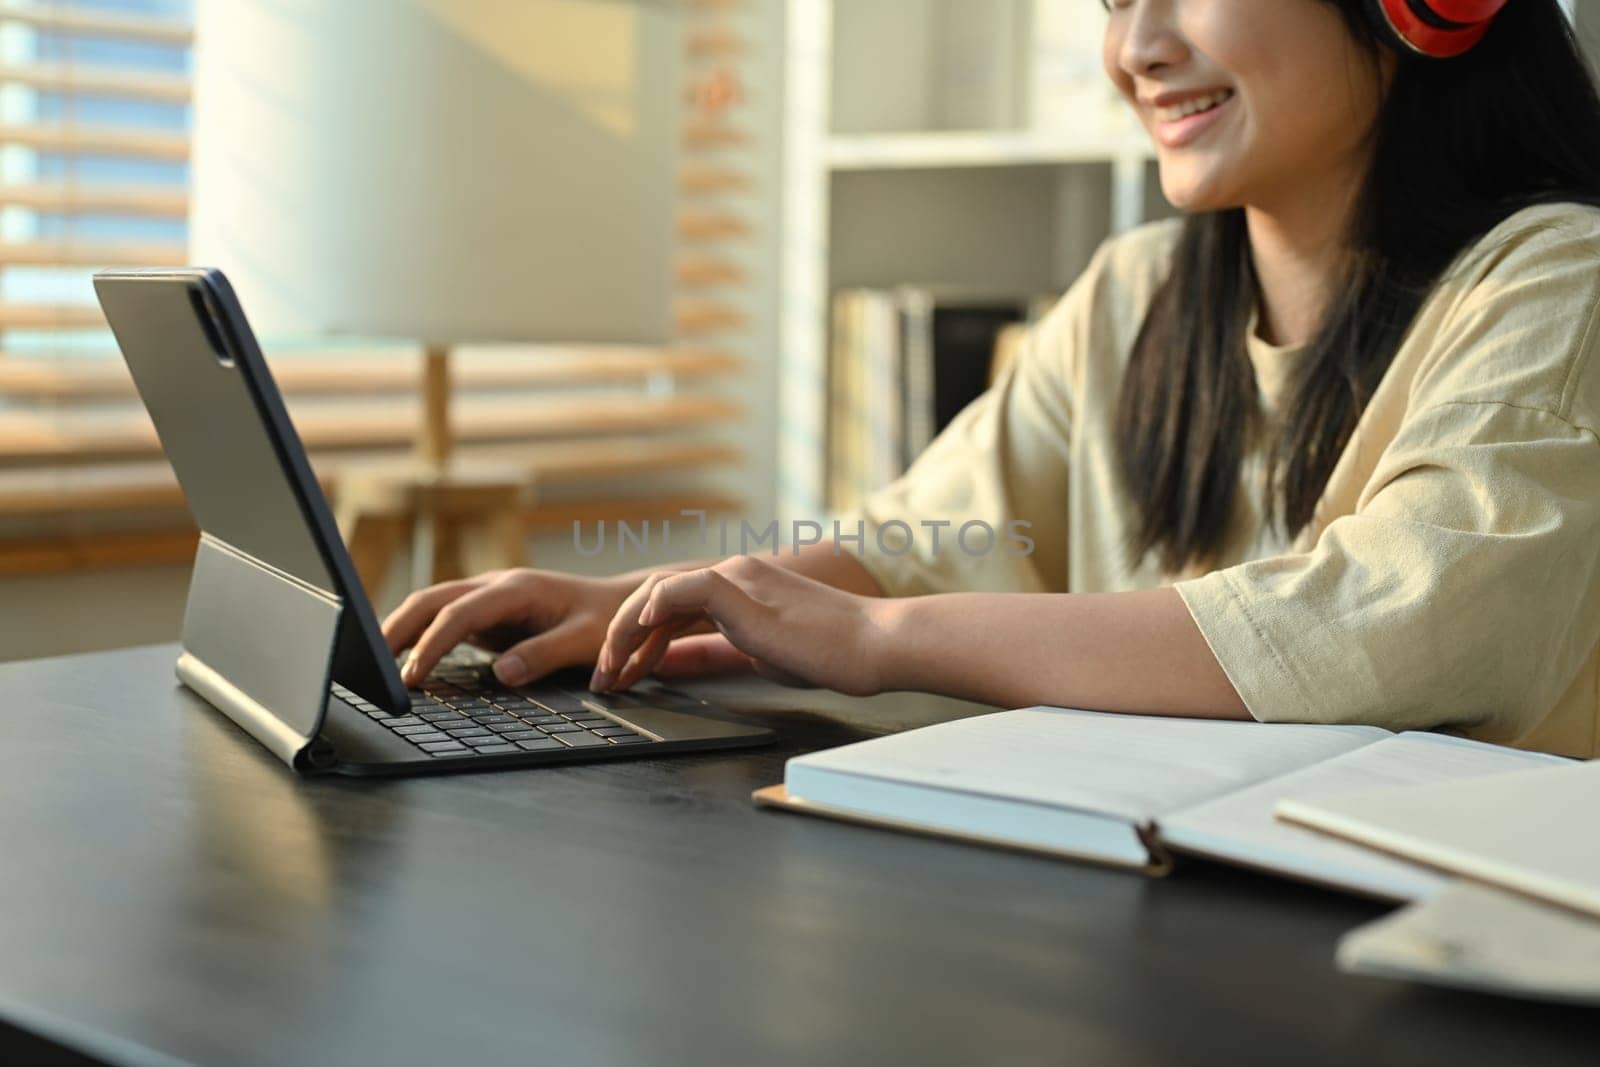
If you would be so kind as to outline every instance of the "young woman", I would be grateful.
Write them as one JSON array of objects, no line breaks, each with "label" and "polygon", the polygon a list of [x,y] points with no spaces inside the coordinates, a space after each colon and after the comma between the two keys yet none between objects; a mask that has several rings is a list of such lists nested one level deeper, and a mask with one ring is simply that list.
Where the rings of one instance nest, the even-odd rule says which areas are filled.
[{"label": "young woman", "polygon": [[[497,674],[514,685],[562,666],[596,662],[595,688],[626,688],[641,678],[734,669],[861,695],[895,688],[945,693],[1009,707],[1043,703],[1135,713],[1436,728],[1578,756],[1600,756],[1600,210],[1600,102],[1557,0],[1111,0],[1104,66],[1155,141],[1165,195],[1185,216],[1109,240],[1015,363],[897,480],[842,526],[865,540],[601,579],[516,570],[417,592],[384,625],[394,649],[414,646],[409,682],[461,639],[510,622],[533,634],[498,658]],[[1034,551],[971,556],[951,543],[956,529],[976,520],[1000,530],[1025,520]],[[1414,40],[1459,56],[1424,59]]]}]

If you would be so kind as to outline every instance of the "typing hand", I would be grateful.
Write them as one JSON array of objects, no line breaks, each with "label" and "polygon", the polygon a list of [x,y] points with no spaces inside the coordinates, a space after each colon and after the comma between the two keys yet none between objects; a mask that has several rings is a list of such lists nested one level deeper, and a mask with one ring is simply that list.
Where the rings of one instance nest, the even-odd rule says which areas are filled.
[{"label": "typing hand", "polygon": [[[741,556],[698,570],[650,575],[622,604],[609,626],[590,687],[601,690],[628,688],[662,665],[662,675],[710,672],[708,668],[735,663],[741,656],[758,675],[789,685],[827,687],[853,696],[877,693],[888,625],[895,608],[894,601],[854,595],[802,576],[755,557]],[[721,636],[673,639],[709,621]]]},{"label": "typing hand", "polygon": [[618,607],[638,583],[634,578],[595,579],[544,571],[515,569],[444,583],[411,594],[383,623],[383,632],[392,654],[412,648],[401,678],[409,687],[419,684],[443,656],[463,641],[489,645],[498,631],[517,630],[525,638],[505,649],[495,663],[495,674],[505,685],[523,685],[560,668],[592,664]]}]

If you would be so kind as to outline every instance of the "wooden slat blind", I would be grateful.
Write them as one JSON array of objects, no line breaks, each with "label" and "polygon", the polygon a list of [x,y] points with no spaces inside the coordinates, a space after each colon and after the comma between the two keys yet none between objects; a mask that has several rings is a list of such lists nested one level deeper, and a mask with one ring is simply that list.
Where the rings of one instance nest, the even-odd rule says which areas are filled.
[{"label": "wooden slat blind", "polygon": [[[99,267],[185,263],[191,48],[192,0],[82,0],[73,4],[0,0],[0,144],[31,164],[0,173],[0,575],[187,560],[194,547],[182,497],[93,298],[89,275]],[[733,511],[739,502],[702,484],[711,473],[743,462],[743,452],[727,442],[726,427],[744,415],[725,383],[743,372],[747,356],[721,335],[738,325],[727,310],[703,301],[678,308],[679,339],[671,346],[535,346],[458,349],[453,365],[458,460],[523,471],[538,494],[525,519],[529,531],[569,530],[572,519],[673,517],[683,507]],[[283,342],[267,337],[268,358],[325,488],[336,494],[341,479],[404,463],[414,446],[421,345]],[[682,283],[712,289],[738,280],[724,265],[709,263]],[[735,187],[739,180],[712,172],[700,177],[702,191]],[[694,176],[686,172],[680,194],[689,197]]]},{"label": "wooden slat blind", "polygon": [[754,299],[761,281],[756,226],[761,180],[749,157],[756,138],[747,131],[752,85],[749,29],[753,6],[745,0],[685,0],[682,5],[685,84],[682,99],[678,192],[682,208],[676,220],[674,335],[681,343],[718,344],[755,357],[763,340]]},{"label": "wooden slat blind", "polygon": [[[72,6],[47,2],[12,4],[3,10],[5,20],[30,26],[43,33],[77,36],[113,38],[186,48],[192,41],[191,19],[161,18],[138,12],[139,5]],[[133,14],[117,10],[118,6],[132,8]]]},{"label": "wooden slat blind", "polygon": [[[660,376],[684,381],[728,375],[743,370],[742,357],[719,349],[594,346],[590,347],[547,347],[497,354],[465,347],[453,367],[456,387],[464,392],[645,383]],[[332,351],[312,354],[278,355],[271,360],[275,381],[286,394],[350,394],[354,396],[416,393],[421,372],[412,351],[398,349],[388,353],[358,356]],[[134,386],[121,360],[52,360],[0,353],[0,393],[51,399],[61,404],[134,398]]]}]

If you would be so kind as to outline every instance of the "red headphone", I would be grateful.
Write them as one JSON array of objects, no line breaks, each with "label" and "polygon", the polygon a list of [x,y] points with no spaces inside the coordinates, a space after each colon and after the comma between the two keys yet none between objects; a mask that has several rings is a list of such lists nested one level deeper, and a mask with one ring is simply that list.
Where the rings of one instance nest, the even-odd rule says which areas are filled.
[{"label": "red headphone", "polygon": [[1396,46],[1413,53],[1434,58],[1451,58],[1467,52],[1482,39],[1496,15],[1508,0],[1369,0],[1377,26]]}]

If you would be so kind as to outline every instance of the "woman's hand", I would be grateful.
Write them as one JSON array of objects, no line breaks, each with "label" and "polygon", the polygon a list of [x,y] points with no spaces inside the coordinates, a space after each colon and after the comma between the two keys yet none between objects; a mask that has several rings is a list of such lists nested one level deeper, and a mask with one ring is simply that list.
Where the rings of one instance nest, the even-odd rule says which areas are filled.
[{"label": "woman's hand", "polygon": [[640,582],[638,576],[595,579],[537,570],[515,569],[437,585],[411,594],[383,623],[383,632],[392,653],[413,649],[401,677],[408,686],[418,685],[444,655],[463,641],[504,650],[494,664],[495,675],[506,685],[521,685],[563,667],[593,664],[616,611]]},{"label": "woman's hand", "polygon": [[[789,685],[826,687],[850,695],[871,695],[882,690],[890,630],[897,607],[895,601],[844,592],[753,556],[739,556],[699,570],[652,574],[625,599],[608,629],[591,687],[599,690],[628,688],[652,672],[667,657],[672,668],[662,674],[699,673],[743,657],[758,675]],[[673,639],[710,621],[722,637],[686,638],[674,646]]]}]

